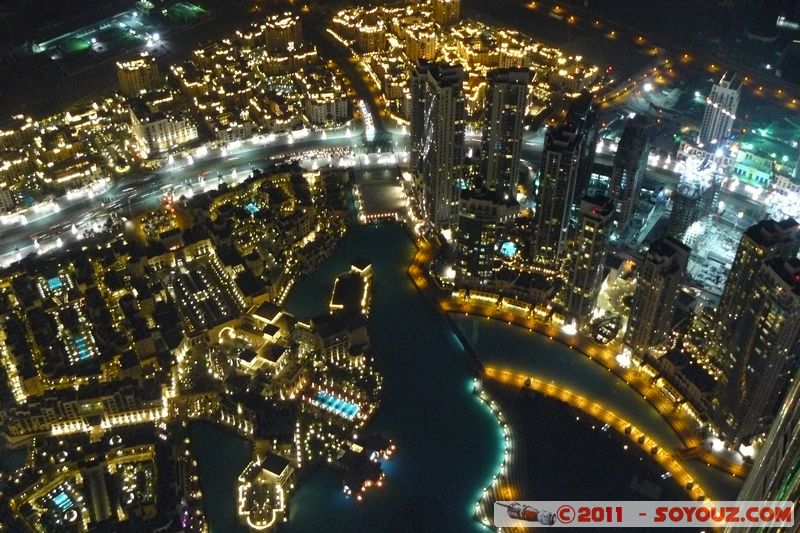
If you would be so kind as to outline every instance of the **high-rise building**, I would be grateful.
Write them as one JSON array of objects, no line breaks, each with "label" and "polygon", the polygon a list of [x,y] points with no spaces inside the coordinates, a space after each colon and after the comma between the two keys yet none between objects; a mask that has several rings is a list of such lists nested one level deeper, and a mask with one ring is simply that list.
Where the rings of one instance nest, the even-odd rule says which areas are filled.
[{"label": "high-rise building", "polygon": [[[784,400],[772,425],[764,445],[755,458],[752,466],[738,497],[739,501],[800,501],[800,374],[796,374],[792,386]],[[734,533],[733,527],[725,530]]]},{"label": "high-rise building", "polygon": [[699,142],[703,144],[706,149],[722,144],[730,135],[738,107],[741,90],[741,81],[735,72],[726,72],[718,83],[713,86],[710,93],[706,99],[706,107],[700,129]]},{"label": "high-rise building", "polygon": [[138,95],[142,92],[156,90],[162,85],[163,81],[159,73],[159,69],[154,57],[150,56],[147,52],[143,52],[138,58],[123,62],[117,62],[117,76],[121,92],[126,96],[134,96]]},{"label": "high-rise building", "polygon": [[734,339],[743,326],[741,322],[745,308],[752,295],[752,289],[762,263],[777,257],[788,258],[796,254],[800,235],[800,225],[792,218],[779,222],[768,220],[761,221],[749,228],[743,233],[717,309],[716,318],[718,326],[716,333],[716,344],[720,349],[717,354],[716,363],[723,373],[723,385],[727,382],[744,347],[737,345]]},{"label": "high-rise building", "polygon": [[431,224],[442,227],[455,225],[457,220],[459,184],[463,177],[465,125],[464,119],[465,107],[463,92],[464,71],[461,66],[420,60],[412,73],[410,84],[411,100],[411,162],[421,178],[423,214]]},{"label": "high-rise building", "polygon": [[596,109],[593,102],[593,96],[585,89],[570,107],[567,117],[567,121],[577,123],[582,133],[579,148],[579,155],[577,179],[572,201],[575,206],[579,205],[580,200],[586,192],[593,170],[599,132],[596,122]]},{"label": "high-rise building", "polygon": [[572,204],[571,200],[575,189],[579,159],[576,144],[580,135],[577,129],[564,125],[560,128],[546,131],[543,156],[536,198],[535,227],[535,244],[533,248],[533,256],[534,262],[547,268],[557,270],[566,246],[566,240]]},{"label": "high-rise building", "polygon": [[595,305],[602,281],[603,267],[608,246],[609,230],[615,214],[614,202],[606,197],[593,197],[585,196],[581,201],[579,212],[578,229],[571,260],[570,275],[565,301],[567,311],[571,318],[575,318],[580,323],[587,322]]},{"label": "high-rise building", "polygon": [[498,192],[502,196],[515,199],[520,165],[520,155],[522,143],[522,123],[525,113],[528,88],[532,78],[532,72],[526,68],[494,69],[487,74],[487,89],[483,123],[481,176],[485,187]]},{"label": "high-rise building", "polygon": [[288,11],[281,14],[275,14],[270,16],[260,25],[259,29],[263,36],[263,42],[268,51],[274,52],[300,48],[303,43],[303,38],[302,23],[299,16]]},{"label": "high-rise building", "polygon": [[535,244],[533,248],[533,259],[536,264],[548,270],[558,270],[565,253],[567,232],[574,199],[582,196],[579,183],[582,173],[591,172],[594,149],[586,146],[592,144],[595,136],[591,108],[591,94],[585,93],[574,103],[563,122],[557,128],[549,128],[545,135],[545,140],[536,198],[535,233]]},{"label": "high-rise building", "polygon": [[652,132],[652,124],[644,115],[638,115],[627,121],[616,152],[611,170],[609,189],[609,197],[615,202],[617,213],[616,220],[619,233],[623,231],[628,224],[633,215],[647,163]]},{"label": "high-rise building", "polygon": [[726,359],[735,361],[733,371],[728,373],[728,379],[720,399],[715,406],[717,423],[724,437],[736,447],[767,430],[789,384],[790,359],[798,349],[797,343],[800,338],[800,260],[777,257],[761,263],[753,284],[747,289],[748,297],[744,305],[738,327],[730,339],[721,339]]},{"label": "high-rise building", "polygon": [[667,234],[677,239],[683,239],[688,229],[696,222],[709,215],[713,206],[718,184],[715,180],[706,181],[686,180],[683,176],[671,196],[672,208],[668,223]]},{"label": "high-rise building", "polygon": [[449,26],[455,24],[460,21],[461,13],[461,0],[432,0],[433,14],[434,20],[443,26]]},{"label": "high-rise building", "polygon": [[430,27],[419,27],[407,28],[405,31],[405,51],[406,55],[411,61],[415,61],[421,58],[432,60],[436,55],[438,43],[438,34],[433,25]]},{"label": "high-rise building", "polygon": [[148,154],[152,154],[170,149],[198,138],[197,126],[190,118],[188,114],[176,106],[176,100],[171,93],[149,93],[147,98],[135,98],[131,100],[130,115],[132,132],[141,150]]},{"label": "high-rise building", "polygon": [[686,270],[690,253],[690,249],[677,240],[667,237],[651,245],[639,267],[636,286],[623,342],[638,356],[646,354],[648,349],[664,341],[670,332],[680,285]]},{"label": "high-rise building", "polygon": [[472,190],[462,192],[459,202],[460,203],[456,243],[457,259],[455,268],[457,281],[479,284],[492,277],[496,258],[502,235],[504,224],[518,212],[519,206],[515,199],[501,197],[494,191]]}]

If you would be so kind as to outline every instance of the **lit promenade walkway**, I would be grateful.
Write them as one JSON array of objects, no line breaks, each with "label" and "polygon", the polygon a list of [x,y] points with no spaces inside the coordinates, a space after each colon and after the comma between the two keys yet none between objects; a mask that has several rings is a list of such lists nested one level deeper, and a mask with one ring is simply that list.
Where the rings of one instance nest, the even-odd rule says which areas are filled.
[{"label": "lit promenade walkway", "polygon": [[647,367],[639,368],[635,366],[623,367],[617,359],[621,347],[618,341],[607,345],[598,345],[588,338],[579,334],[571,335],[565,333],[555,324],[538,319],[528,311],[521,308],[476,297],[468,298],[443,294],[434,290],[426,274],[427,266],[435,254],[435,249],[425,241],[420,241],[415,259],[407,272],[419,289],[432,295],[444,311],[485,317],[503,321],[541,334],[566,345],[605,367],[653,406],[673,430],[680,442],[673,441],[671,436],[661,432],[661,440],[670,445],[675,451],[685,453],[684,457],[695,457],[700,461],[733,475],[743,477],[747,472],[747,465],[730,462],[704,449],[696,430],[701,425],[687,404],[673,400],[658,384],[660,379],[653,370]]},{"label": "lit promenade walkway", "polygon": [[693,447],[702,443],[694,430],[699,423],[679,405],[666,395],[662,389],[653,383],[653,378],[635,368],[623,368],[616,359],[619,349],[618,343],[602,346],[580,335],[567,335],[556,325],[538,320],[522,312],[489,302],[451,298],[440,302],[445,311],[462,313],[486,317],[499,320],[522,327],[541,334],[577,350],[607,368],[656,408],[680,437],[687,447]]},{"label": "lit promenade walkway", "polygon": [[491,367],[486,367],[486,377],[517,387],[524,387],[528,379],[530,389],[540,394],[563,402],[576,408],[613,428],[623,435],[633,444],[640,447],[645,453],[650,455],[665,471],[669,472],[679,485],[690,494],[693,499],[714,498],[714,494],[709,493],[684,466],[677,455],[678,450],[667,446],[651,437],[609,409],[597,403],[552,384],[524,375],[501,370]]},{"label": "lit promenade walkway", "polygon": [[[492,319],[493,324],[481,324],[473,319],[453,317],[469,343],[469,331],[475,332],[476,350],[481,351],[480,338],[496,347],[481,354],[486,378],[520,388],[531,377],[531,390],[568,404],[614,429],[649,455],[693,498],[728,498],[735,494],[737,483],[730,474],[741,477],[746,473],[745,465],[729,463],[705,450],[695,430],[701,425],[686,405],[669,397],[660,386],[660,380],[651,368],[624,367],[617,358],[620,348],[619,343],[603,346],[580,334],[565,334],[558,325],[539,319],[527,309],[514,306],[492,297],[484,298],[474,295],[468,298],[439,289],[428,276],[428,267],[437,250],[423,239],[417,242],[417,253],[407,272],[419,290],[435,301],[442,311]],[[513,420],[506,418],[497,406],[491,407],[491,397],[487,395],[483,400],[490,406],[501,424],[508,426],[507,454],[496,476],[476,503],[476,519],[484,523],[491,518],[493,501],[523,496],[517,470],[519,466]],[[531,338],[531,345],[525,338],[531,332],[537,332],[574,350],[574,356],[559,348],[553,357],[537,348],[538,339]],[[493,366],[492,351],[496,351],[503,367]],[[515,326],[513,332],[498,331],[506,326],[496,322]],[[538,367],[531,376],[530,364]],[[528,354],[532,347],[535,351],[533,359]],[[505,348],[516,352],[504,354]]]},{"label": "lit promenade walkway", "polygon": [[492,527],[494,502],[500,500],[516,500],[522,498],[519,488],[521,486],[518,463],[521,451],[517,445],[513,426],[502,411],[500,407],[476,381],[475,394],[492,412],[502,429],[504,442],[504,451],[502,461],[491,483],[483,489],[481,496],[475,505],[475,518],[488,527]]}]

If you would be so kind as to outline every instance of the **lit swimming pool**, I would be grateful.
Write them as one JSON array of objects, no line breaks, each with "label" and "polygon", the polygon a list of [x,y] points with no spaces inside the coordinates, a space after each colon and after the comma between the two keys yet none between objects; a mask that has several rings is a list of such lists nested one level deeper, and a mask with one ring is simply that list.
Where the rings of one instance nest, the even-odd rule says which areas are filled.
[{"label": "lit swimming pool", "polygon": [[355,404],[343,400],[327,393],[320,391],[315,396],[314,403],[322,408],[346,419],[351,420],[356,416],[359,411],[359,407]]},{"label": "lit swimming pool", "polygon": [[91,351],[86,345],[84,337],[79,336],[74,338],[74,342],[78,355],[79,360],[83,361],[91,356]]},{"label": "lit swimming pool", "polygon": [[63,511],[65,511],[73,507],[73,503],[70,497],[64,492],[59,492],[53,499],[53,501],[57,507]]}]

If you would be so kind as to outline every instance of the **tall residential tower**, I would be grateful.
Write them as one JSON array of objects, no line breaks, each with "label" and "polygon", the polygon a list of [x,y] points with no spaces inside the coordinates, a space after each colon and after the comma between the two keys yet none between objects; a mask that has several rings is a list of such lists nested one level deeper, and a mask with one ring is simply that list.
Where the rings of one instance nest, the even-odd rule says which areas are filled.
[{"label": "tall residential tower", "polygon": [[618,232],[622,232],[630,221],[634,212],[643,176],[646,168],[652,131],[652,124],[644,115],[637,115],[626,122],[614,159],[611,171],[609,190],[609,196],[616,204]]},{"label": "tall residential tower", "polygon": [[522,123],[525,113],[528,88],[532,78],[532,72],[526,68],[494,69],[487,74],[486,102],[483,122],[481,178],[485,187],[490,190],[495,190],[502,197],[515,199],[520,165],[520,155],[522,143]]},{"label": "tall residential tower", "polygon": [[461,66],[420,60],[412,73],[410,84],[411,88],[411,161],[421,179],[423,214],[431,224],[441,227],[451,227],[457,222],[459,183],[463,177],[465,125],[464,119],[465,109],[463,90],[464,71]]},{"label": "tall residential tower", "polygon": [[706,107],[700,129],[699,142],[703,144],[706,149],[722,144],[730,135],[738,107],[741,91],[741,81],[735,72],[726,72],[718,83],[713,86],[710,93],[706,99]]},{"label": "tall residential tower", "polygon": [[593,164],[594,142],[596,138],[590,93],[585,93],[574,102],[565,119],[558,127],[547,129],[536,197],[535,238],[533,249],[533,259],[536,264],[546,270],[557,271],[565,255],[569,220],[575,198],[580,198],[584,195],[581,186],[583,175],[587,181]]},{"label": "tall residential tower", "polygon": [[743,310],[738,330],[725,345],[728,351],[736,350],[735,364],[717,408],[716,419],[724,436],[736,447],[767,430],[789,385],[790,359],[796,355],[800,338],[800,260],[794,259],[787,260],[780,257],[761,263],[754,285],[748,289],[748,297]]},{"label": "tall residential tower", "polygon": [[[800,501],[800,374],[796,374],[792,386],[780,408],[763,447],[756,457],[738,497],[739,501]],[[725,530],[734,533],[733,527]]]},{"label": "tall residential tower", "polygon": [[624,338],[624,342],[636,355],[641,357],[647,353],[648,349],[662,342],[670,332],[679,288],[688,264],[690,249],[678,241],[667,237],[652,244],[639,267],[636,287]]},{"label": "tall residential tower", "polygon": [[743,347],[734,339],[741,330],[744,310],[752,296],[752,290],[762,263],[776,257],[788,258],[797,253],[800,225],[792,219],[786,219],[780,222],[769,220],[761,221],[749,228],[743,233],[717,309],[716,318],[717,325],[716,344],[720,349],[715,363],[723,371],[723,384],[727,382],[733,372]]},{"label": "tall residential tower", "polygon": [[565,301],[567,312],[581,324],[587,322],[595,305],[602,281],[603,267],[608,246],[609,230],[615,213],[614,202],[605,197],[593,197],[585,196],[581,201],[579,212],[578,230],[571,259],[569,279]]}]

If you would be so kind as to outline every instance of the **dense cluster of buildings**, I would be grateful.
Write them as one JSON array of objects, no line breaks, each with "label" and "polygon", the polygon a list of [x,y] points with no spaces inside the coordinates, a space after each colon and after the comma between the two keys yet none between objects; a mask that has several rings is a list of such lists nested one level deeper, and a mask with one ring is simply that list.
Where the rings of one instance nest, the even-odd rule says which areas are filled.
[{"label": "dense cluster of buildings", "polygon": [[[702,122],[678,147],[675,189],[649,195],[644,218],[641,192],[656,126],[641,114],[626,117],[611,163],[597,170],[599,69],[512,31],[460,20],[460,0],[434,0],[402,6],[356,7],[335,13],[329,32],[353,52],[397,119],[409,124],[409,173],[413,228],[441,245],[437,281],[463,298],[510,304],[530,315],[619,350],[619,360],[636,367],[696,419],[698,436],[725,441],[729,452],[757,453],[742,499],[797,499],[800,411],[800,229],[800,163],[793,167],[735,128],[742,85],[736,73],[725,73],[706,97]],[[0,522],[22,528],[103,528],[122,522],[134,529],[207,529],[185,422],[204,418],[254,442],[254,457],[237,479],[237,514],[252,529],[269,529],[288,517],[290,496],[304,467],[328,461],[344,471],[344,492],[356,498],[384,481],[378,457],[391,455],[391,442],[359,434],[378,406],[382,377],[373,369],[367,323],[374,279],[371,264],[361,258],[335,280],[326,315],[300,320],[281,306],[295,279],[316,269],[347,229],[347,170],[305,171],[295,164],[254,171],[242,183],[175,200],[126,222],[116,218],[108,235],[55,256],[31,257],[10,265],[0,280],[0,433],[8,445],[30,447],[24,466],[1,478]],[[207,141],[225,145],[257,136],[345,124],[353,113],[344,78],[304,37],[300,17],[287,11],[195,51],[188,60],[163,70],[148,53],[117,64],[119,95],[39,121],[20,115],[0,131],[0,215],[19,213],[50,195],[94,193],[131,167]],[[726,223],[719,194],[741,189],[769,203],[759,222],[736,230],[735,252],[729,262],[702,249],[717,225]],[[546,107],[551,118],[533,180],[521,159],[524,132]],[[693,266],[706,258],[722,264],[712,271],[722,291],[703,301],[704,285]],[[467,148],[469,131],[480,132],[478,149]]]},{"label": "dense cluster of buildings", "polygon": [[69,191],[76,192],[102,188],[110,179],[128,171],[136,156],[136,150],[131,141],[132,131],[126,116],[127,112],[121,108],[116,98],[109,98],[39,120],[22,115],[13,116],[0,130],[0,215],[13,214],[53,196],[60,196]]},{"label": "dense cluster of buildings", "polygon": [[3,121],[0,131],[0,215],[24,215],[27,208],[45,202],[51,196],[102,191],[116,176],[147,163],[146,158],[158,162],[175,150],[197,146],[205,142],[231,143],[255,136],[342,125],[352,117],[352,107],[343,76],[335,67],[319,58],[316,49],[304,39],[300,18],[290,12],[271,16],[243,31],[194,51],[190,60],[166,68],[147,52],[116,63],[118,95],[41,119],[18,115]]},{"label": "dense cluster of buildings", "polygon": [[[488,71],[480,123],[482,138],[478,164],[471,165],[463,143],[468,114],[467,74],[464,64],[419,60],[411,74],[411,166],[415,173],[418,209],[429,231],[443,235],[440,261],[451,268],[433,268],[443,286],[455,286],[458,297],[506,303],[606,344],[617,335],[621,359],[654,377],[667,396],[686,404],[697,424],[698,436],[725,441],[729,449],[749,456],[762,445],[776,416],[784,416],[780,408],[800,364],[800,233],[793,217],[768,218],[743,231],[719,300],[700,301],[703,284],[692,279],[692,263],[706,259],[725,261],[692,248],[701,243],[707,227],[720,225],[720,189],[736,187],[736,160],[728,158],[741,85],[735,74],[727,73],[711,89],[697,141],[681,146],[675,170],[678,178],[675,190],[662,192],[650,210],[664,217],[647,246],[636,250],[614,245],[615,238],[641,230],[641,222],[634,223],[655,125],[643,116],[628,116],[611,164],[599,170],[594,161],[598,138],[597,112],[591,92],[583,91],[573,99],[557,123],[545,131],[544,149],[535,182],[535,206],[532,212],[517,205],[521,135],[527,89],[535,78],[528,68],[504,68]],[[624,262],[635,266],[619,280],[615,274]]]},{"label": "dense cluster of buildings", "polygon": [[354,435],[370,419],[378,404],[381,378],[371,367],[371,351],[366,325],[372,287],[372,265],[360,260],[333,285],[330,314],[303,321],[280,307],[296,276],[314,269],[331,252],[346,229],[344,193],[349,174],[342,169],[308,173],[290,165],[255,174],[238,186],[194,196],[191,200],[142,214],[117,235],[52,256],[27,259],[3,273],[0,290],[2,304],[0,370],[4,381],[0,426],[6,446],[28,446],[28,459],[13,474],[13,487],[4,482],[3,524],[17,527],[73,527],[82,530],[115,524],[148,529],[207,530],[195,462],[189,450],[185,421],[204,418],[254,441],[256,457],[239,478],[238,513],[243,521],[262,530],[286,519],[295,470],[323,460],[340,465],[353,498],[384,478],[375,454],[391,454],[391,443],[380,439],[356,440]]},{"label": "dense cluster of buildings", "polygon": [[[319,59],[316,49],[303,38],[302,25],[299,16],[288,13],[270,16],[263,21],[220,41],[194,51],[191,60],[171,66],[168,75],[158,84],[158,69],[154,62],[145,57],[118,65],[121,90],[131,98],[131,114],[136,136],[144,154],[155,154],[187,143],[201,136],[225,143],[248,139],[254,135],[287,132],[303,129],[343,124],[351,117],[350,102],[340,73]],[[179,106],[172,115],[147,101],[175,101]]]},{"label": "dense cluster of buildings", "polygon": [[571,57],[554,48],[546,46],[512,30],[493,27],[480,22],[462,22],[460,18],[460,0],[438,0],[399,6],[358,7],[342,10],[334,16],[331,29],[356,55],[396,116],[409,119],[413,110],[414,95],[408,84],[418,60],[459,64],[464,70],[462,91],[465,104],[465,120],[476,123],[480,121],[483,110],[483,102],[490,84],[487,75],[491,70],[521,67],[528,69],[531,78],[527,84],[521,104],[528,115],[536,115],[549,105],[554,93],[574,93],[597,84],[600,77],[597,67],[585,65],[579,57]]}]

